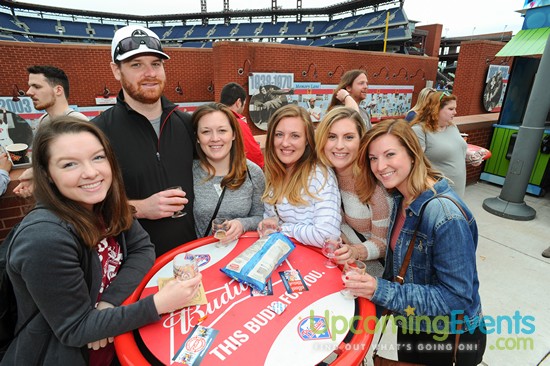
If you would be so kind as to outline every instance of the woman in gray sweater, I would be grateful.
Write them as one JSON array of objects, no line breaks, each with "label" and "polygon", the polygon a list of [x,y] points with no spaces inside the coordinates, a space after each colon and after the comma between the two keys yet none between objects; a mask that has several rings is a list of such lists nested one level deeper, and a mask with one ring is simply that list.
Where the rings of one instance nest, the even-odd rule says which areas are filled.
[{"label": "woman in gray sweater", "polygon": [[197,237],[203,237],[211,234],[211,223],[214,218],[221,217],[229,219],[226,238],[221,240],[222,244],[236,239],[246,231],[255,230],[262,218],[264,209],[261,199],[265,186],[265,180],[263,172],[260,167],[246,158],[240,126],[230,109],[221,103],[212,103],[200,106],[193,114],[192,121],[197,140],[197,149],[198,160],[194,161],[193,168],[194,190],[195,195],[194,206],[194,214]]},{"label": "woman in gray sweater", "polygon": [[109,365],[114,356],[113,337],[161,319],[160,315],[183,307],[197,292],[201,275],[187,281],[172,281],[159,292],[126,306],[119,306],[134,290],[152,265],[155,257],[154,247],[145,231],[134,218],[126,197],[121,174],[114,154],[104,134],[92,124],[70,117],[62,117],[40,127],[33,143],[33,163],[35,194],[38,204],[23,220],[2,245],[7,245],[7,272],[13,285],[17,303],[18,314],[16,329],[21,331],[11,343],[1,365]]}]

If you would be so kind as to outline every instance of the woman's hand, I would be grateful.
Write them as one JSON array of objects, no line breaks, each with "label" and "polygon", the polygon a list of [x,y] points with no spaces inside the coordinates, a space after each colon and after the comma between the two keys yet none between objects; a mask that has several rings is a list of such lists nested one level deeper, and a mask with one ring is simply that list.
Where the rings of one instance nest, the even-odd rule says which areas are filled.
[{"label": "woman's hand", "polygon": [[159,315],[169,313],[182,308],[192,299],[194,298],[198,291],[202,278],[202,274],[199,273],[191,279],[182,281],[177,280],[169,281],[166,284],[159,292],[154,295],[154,300],[155,306]]},{"label": "woman's hand", "polygon": [[[99,350],[97,349],[103,348],[109,343],[113,343],[114,339],[114,337],[109,337],[100,340],[88,343],[88,349]],[[114,305],[104,301],[100,301],[97,306],[96,308],[97,310],[101,310],[109,308],[114,308]]]},{"label": "woman's hand", "polygon": [[244,232],[244,228],[242,224],[238,219],[233,219],[235,220],[231,220],[227,221],[228,229],[226,232],[226,234],[225,238],[220,240],[220,244],[226,244],[234,240],[237,240]]},{"label": "woman's hand", "polygon": [[338,249],[334,252],[335,256],[333,259],[335,263],[342,264],[357,259],[355,250],[354,249],[352,245],[344,244]]},{"label": "woman's hand", "polygon": [[377,286],[377,279],[367,274],[362,275],[348,275],[344,280],[344,285],[353,295],[366,298],[370,300],[374,294],[376,290]]}]

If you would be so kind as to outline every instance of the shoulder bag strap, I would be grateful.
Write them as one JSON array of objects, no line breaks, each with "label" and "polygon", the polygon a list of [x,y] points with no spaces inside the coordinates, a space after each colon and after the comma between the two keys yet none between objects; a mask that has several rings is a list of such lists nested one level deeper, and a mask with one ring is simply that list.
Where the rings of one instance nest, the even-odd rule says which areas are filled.
[{"label": "shoulder bag strap", "polygon": [[[417,234],[425,208],[430,201],[436,198],[447,198],[457,206],[466,220],[469,220],[463,208],[456,200],[451,197],[443,195],[436,195],[425,202],[419,213],[418,220],[412,237],[409,242],[406,254],[398,275],[393,280],[401,285],[404,283],[404,277],[411,259]],[[457,332],[455,335],[455,340],[453,350],[453,364],[456,364],[456,356],[460,340],[460,332],[462,328],[463,313],[456,317],[459,321],[457,325]],[[377,354],[378,347],[387,324],[386,316],[381,332],[381,335],[373,352],[373,356]],[[387,309],[383,312],[382,316],[390,315],[393,312]]]},{"label": "shoulder bag strap", "polygon": [[204,237],[208,236],[210,233],[212,225],[212,223],[218,212],[226,190],[226,187],[224,187],[217,203],[217,205],[211,218],[208,225],[206,230],[203,236]]}]

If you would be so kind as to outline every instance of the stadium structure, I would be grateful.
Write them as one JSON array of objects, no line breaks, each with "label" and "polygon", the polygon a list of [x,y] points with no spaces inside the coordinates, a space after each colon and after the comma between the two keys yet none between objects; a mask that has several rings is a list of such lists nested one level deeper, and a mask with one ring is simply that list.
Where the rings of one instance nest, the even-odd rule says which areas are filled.
[{"label": "stadium structure", "polygon": [[201,0],[201,12],[197,13],[145,16],[126,15],[104,12],[94,12],[2,0],[0,4],[0,40],[25,42],[106,44],[110,42],[115,31],[126,24],[142,24],[156,32],[166,46],[211,48],[214,42],[221,41],[274,42],[286,44],[380,51],[386,46],[387,52],[410,54],[423,54],[422,45],[426,34],[421,31],[415,32],[415,22],[408,19],[403,7],[405,0],[351,0],[320,8],[303,8],[301,0],[296,0],[296,8],[284,9],[277,5],[277,0],[271,0],[271,7],[266,9],[230,10],[230,0],[224,0],[224,10],[217,12],[207,12],[206,0]]}]

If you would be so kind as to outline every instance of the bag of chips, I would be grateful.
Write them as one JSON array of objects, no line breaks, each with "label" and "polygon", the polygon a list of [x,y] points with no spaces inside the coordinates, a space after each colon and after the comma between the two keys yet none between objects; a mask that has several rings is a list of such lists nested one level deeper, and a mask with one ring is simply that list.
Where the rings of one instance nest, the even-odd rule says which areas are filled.
[{"label": "bag of chips", "polygon": [[255,290],[262,291],[275,268],[276,268],[287,258],[291,251],[295,249],[294,243],[282,233],[273,233],[267,237],[259,239],[228,263],[226,267],[219,269],[224,273],[230,277],[242,283],[249,285]]}]

